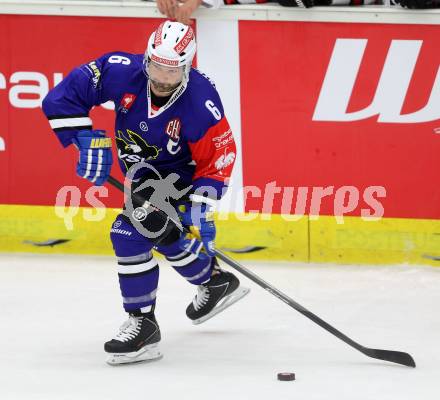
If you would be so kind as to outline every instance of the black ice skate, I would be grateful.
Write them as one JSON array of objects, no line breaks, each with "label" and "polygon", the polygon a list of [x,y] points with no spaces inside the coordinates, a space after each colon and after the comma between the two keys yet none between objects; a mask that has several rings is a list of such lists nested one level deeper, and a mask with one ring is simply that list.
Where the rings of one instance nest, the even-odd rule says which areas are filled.
[{"label": "black ice skate", "polygon": [[111,340],[105,343],[104,348],[107,353],[110,353],[107,359],[108,364],[113,365],[138,362],[143,361],[157,359],[162,357],[159,347],[159,342],[161,338],[160,331],[153,312],[143,314],[139,313],[130,313],[129,318],[120,328],[119,333]]},{"label": "black ice skate", "polygon": [[206,321],[236,302],[249,293],[250,289],[241,287],[238,278],[230,272],[227,272],[215,267],[212,277],[208,282],[198,286],[198,291],[191,304],[187,307],[186,312],[187,316],[193,321],[193,324],[200,324]]}]

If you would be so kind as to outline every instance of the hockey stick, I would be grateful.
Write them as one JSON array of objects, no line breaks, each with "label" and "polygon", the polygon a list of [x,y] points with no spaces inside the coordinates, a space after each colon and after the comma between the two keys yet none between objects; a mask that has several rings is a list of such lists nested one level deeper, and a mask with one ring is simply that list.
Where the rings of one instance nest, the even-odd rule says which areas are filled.
[{"label": "hockey stick", "polygon": [[[416,367],[414,359],[408,353],[397,351],[384,350],[368,348],[361,345],[353,340],[292,299],[231,258],[221,251],[217,249],[215,251],[217,257],[224,262],[267,291],[326,330],[344,342],[369,357],[386,361],[392,362],[410,367]],[[124,185],[111,176],[108,179],[108,183],[120,190],[124,192]],[[144,206],[150,206],[149,202],[137,196],[136,200],[144,204]],[[165,214],[164,218],[169,219]]]}]

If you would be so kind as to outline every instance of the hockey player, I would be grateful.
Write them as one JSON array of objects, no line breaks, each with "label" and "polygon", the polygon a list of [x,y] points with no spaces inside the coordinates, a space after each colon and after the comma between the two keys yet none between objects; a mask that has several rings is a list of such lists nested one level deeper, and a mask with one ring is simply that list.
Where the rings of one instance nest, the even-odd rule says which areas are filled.
[{"label": "hockey player", "polygon": [[[171,218],[165,221],[163,215],[166,207],[156,204],[141,218],[137,218],[142,205],[131,197],[126,201],[124,212],[117,216],[110,233],[111,239],[118,263],[119,282],[125,311],[130,315],[113,339],[105,343],[108,364],[120,364],[160,358],[159,342],[162,335],[154,314],[160,268],[152,253],[153,248],[164,255],[173,268],[190,283],[197,286],[197,294],[186,310],[187,316],[196,323],[203,322],[245,295],[249,289],[242,288],[234,275],[219,268],[214,253],[215,226],[212,220],[212,208],[224,192],[231,174],[236,152],[235,143],[218,94],[212,82],[191,66],[196,50],[195,36],[191,27],[175,22],[165,21],[151,34],[144,56],[118,52],[109,53],[75,69],[47,95],[43,102],[43,110],[62,145],[66,147],[73,143],[79,150],[77,174],[97,185],[103,185],[109,176],[112,163],[111,141],[104,132],[93,128],[89,113],[91,108],[111,100],[115,105],[115,138],[120,169],[129,176],[133,169],[137,170],[133,178],[132,189],[152,203],[164,200],[178,212],[178,222]],[[195,226],[199,229],[199,238],[187,236],[179,227],[180,220],[185,227]]]}]

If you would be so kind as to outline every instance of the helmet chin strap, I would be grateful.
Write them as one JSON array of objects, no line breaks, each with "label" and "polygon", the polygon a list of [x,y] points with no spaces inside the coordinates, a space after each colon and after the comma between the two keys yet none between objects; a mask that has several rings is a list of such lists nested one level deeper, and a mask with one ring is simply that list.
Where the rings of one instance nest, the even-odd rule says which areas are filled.
[{"label": "helmet chin strap", "polygon": [[151,87],[152,83],[151,80],[148,80],[147,85],[147,99],[148,103],[149,117],[153,118],[159,115],[164,111],[170,107],[182,94],[186,89],[187,85],[187,80],[184,79],[172,92],[170,92],[171,97],[170,98],[166,104],[153,114],[151,112],[151,93],[153,89]]}]

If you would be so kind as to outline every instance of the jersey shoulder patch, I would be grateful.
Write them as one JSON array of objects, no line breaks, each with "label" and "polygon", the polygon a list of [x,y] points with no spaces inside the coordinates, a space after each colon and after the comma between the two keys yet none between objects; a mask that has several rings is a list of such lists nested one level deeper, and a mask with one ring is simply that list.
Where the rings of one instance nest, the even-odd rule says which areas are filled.
[{"label": "jersey shoulder patch", "polygon": [[138,55],[122,52],[111,52],[104,55],[81,66],[80,70],[90,78],[94,89],[100,89],[104,79],[108,81],[117,78],[122,81],[124,76],[129,77],[133,76],[136,70],[142,70],[142,55]]},{"label": "jersey shoulder patch", "polygon": [[112,52],[106,54],[79,67],[79,70],[87,76],[89,86],[92,90],[100,92],[102,98],[108,99],[115,101],[119,99],[122,93],[132,91],[139,87],[141,83],[145,78],[142,67],[143,55],[120,52]]}]

